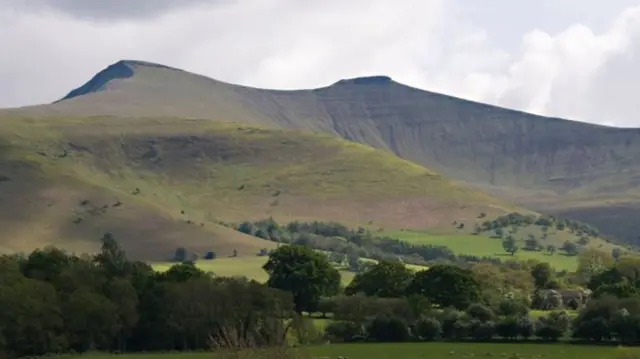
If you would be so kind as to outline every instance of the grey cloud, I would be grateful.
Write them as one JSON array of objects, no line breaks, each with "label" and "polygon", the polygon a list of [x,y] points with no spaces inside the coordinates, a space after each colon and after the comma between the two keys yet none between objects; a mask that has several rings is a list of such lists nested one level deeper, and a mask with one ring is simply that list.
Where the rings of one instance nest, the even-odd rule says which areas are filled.
[{"label": "grey cloud", "polygon": [[222,5],[236,0],[0,0],[0,6],[6,6],[22,12],[30,12],[53,11],[63,13],[74,17],[95,20],[106,20],[137,19],[153,17],[165,13],[179,9],[189,8],[194,6],[215,5]]}]

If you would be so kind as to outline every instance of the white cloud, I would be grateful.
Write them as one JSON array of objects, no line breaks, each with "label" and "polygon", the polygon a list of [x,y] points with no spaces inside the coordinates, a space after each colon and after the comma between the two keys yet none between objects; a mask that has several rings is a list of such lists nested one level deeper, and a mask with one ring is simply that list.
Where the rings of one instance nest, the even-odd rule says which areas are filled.
[{"label": "white cloud", "polygon": [[[640,91],[640,70],[637,65],[640,42],[640,8],[628,7],[628,0],[610,0],[610,4],[629,8],[606,21],[596,14],[604,14],[602,2],[584,1],[580,3],[587,19],[582,22],[569,15],[564,23],[551,15],[567,12],[571,7],[559,7],[546,0],[539,6],[549,11],[536,14],[532,6],[531,15],[539,24],[528,18],[526,26],[516,21],[519,9],[507,6],[508,0],[490,0],[489,12],[471,8],[467,0],[406,0],[393,3],[383,0],[369,0],[306,2],[290,0],[240,0],[222,5],[195,0],[179,8],[169,0],[163,1],[162,11],[151,11],[142,6],[134,13],[119,14],[119,8],[99,9],[75,8],[72,0],[48,0],[57,10],[47,8],[29,9],[15,5],[17,0],[0,0],[0,49],[5,49],[10,56],[0,56],[0,107],[54,101],[104,67],[120,59],[140,59],[182,68],[229,82],[272,88],[306,88],[326,85],[343,78],[375,74],[386,74],[401,82],[427,89],[542,114],[610,124],[640,126],[639,107],[634,95]],[[510,29],[518,36],[512,35],[520,44],[518,49],[499,34]]]}]

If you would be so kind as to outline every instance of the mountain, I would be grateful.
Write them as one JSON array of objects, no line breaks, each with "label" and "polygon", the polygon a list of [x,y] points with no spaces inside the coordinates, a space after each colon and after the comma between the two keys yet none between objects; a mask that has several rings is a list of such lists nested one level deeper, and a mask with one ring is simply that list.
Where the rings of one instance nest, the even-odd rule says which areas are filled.
[{"label": "mountain", "polygon": [[634,219],[640,204],[640,130],[614,128],[534,115],[421,90],[400,84],[385,76],[341,80],[329,86],[317,89],[289,91],[258,89],[226,83],[170,67],[138,61],[120,61],[99,73],[85,85],[73,91],[53,105],[34,106],[10,111],[15,115],[36,117],[51,116],[179,117],[241,122],[249,124],[327,133],[389,152],[519,205],[592,223],[606,233],[634,242],[640,227]]}]

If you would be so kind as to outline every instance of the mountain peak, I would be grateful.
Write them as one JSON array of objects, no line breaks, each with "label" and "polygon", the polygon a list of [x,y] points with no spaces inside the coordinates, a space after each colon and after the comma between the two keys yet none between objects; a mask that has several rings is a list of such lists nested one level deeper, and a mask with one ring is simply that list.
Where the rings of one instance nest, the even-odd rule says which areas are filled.
[{"label": "mountain peak", "polygon": [[375,76],[371,76],[359,77],[348,79],[342,79],[335,83],[335,85],[385,85],[390,84],[394,82],[390,77],[381,75],[377,75]]},{"label": "mountain peak", "polygon": [[109,83],[114,80],[130,78],[134,75],[136,67],[151,67],[169,69],[173,69],[171,67],[159,64],[137,60],[120,60],[110,65],[95,75],[87,82],[81,86],[71,91],[65,96],[57,102],[92,93],[106,90]]}]

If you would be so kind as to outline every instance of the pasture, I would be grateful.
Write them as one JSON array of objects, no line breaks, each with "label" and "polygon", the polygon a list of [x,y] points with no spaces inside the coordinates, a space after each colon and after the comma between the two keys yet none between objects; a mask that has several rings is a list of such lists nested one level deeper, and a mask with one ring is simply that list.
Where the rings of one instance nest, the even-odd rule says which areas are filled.
[{"label": "pasture", "polygon": [[[299,349],[299,355],[294,356],[295,359],[305,359],[326,357],[334,359],[341,356],[351,359],[386,359],[390,358],[407,359],[453,359],[464,358],[551,359],[634,359],[640,350],[601,346],[593,346],[562,344],[510,343],[446,343],[438,342],[434,343],[350,344],[335,344],[316,346]],[[142,354],[130,354],[118,355],[117,359],[216,359],[216,353],[146,353]],[[85,354],[91,359],[114,359],[115,356],[107,354]],[[249,354],[238,356],[243,358],[250,359],[255,358]],[[255,359],[271,359],[273,358],[260,356]],[[77,356],[64,356],[65,359],[73,359]]]},{"label": "pasture", "polygon": [[567,256],[560,252],[550,255],[545,252],[527,251],[521,249],[513,255],[506,253],[502,246],[502,240],[497,238],[493,238],[483,235],[473,235],[464,233],[456,234],[434,234],[416,231],[392,231],[383,234],[418,245],[430,245],[445,246],[449,248],[456,254],[472,255],[482,257],[490,257],[499,258],[504,261],[510,259],[523,260],[534,259],[543,262],[547,262],[558,270],[575,270],[577,267],[577,257]]}]

